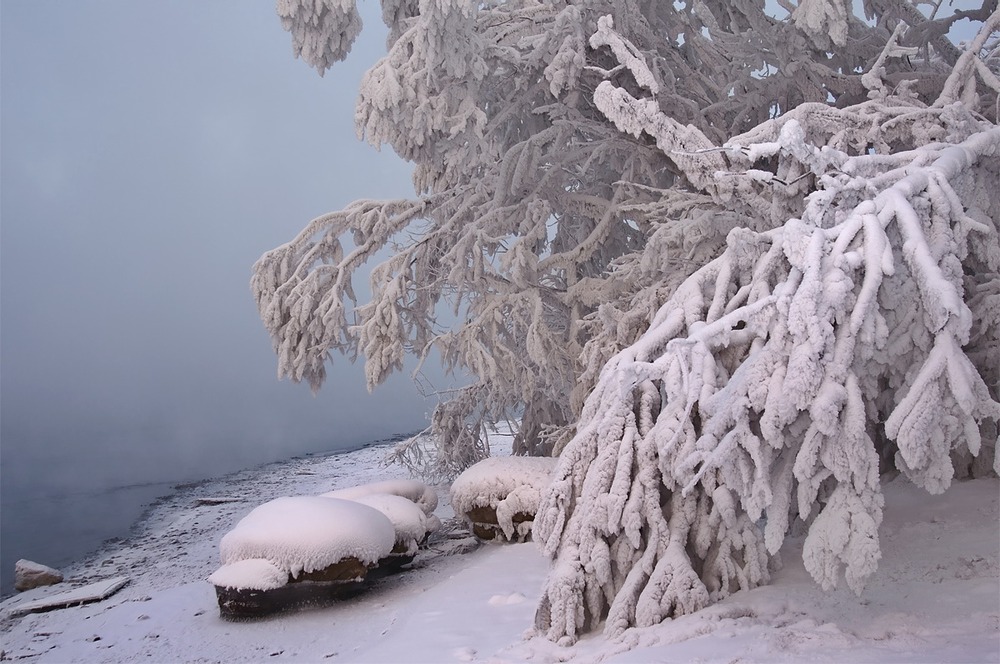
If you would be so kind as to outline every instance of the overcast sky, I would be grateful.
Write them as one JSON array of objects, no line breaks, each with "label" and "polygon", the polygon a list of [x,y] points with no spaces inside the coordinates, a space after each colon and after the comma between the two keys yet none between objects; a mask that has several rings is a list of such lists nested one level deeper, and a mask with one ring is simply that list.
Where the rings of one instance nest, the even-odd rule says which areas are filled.
[{"label": "overcast sky", "polygon": [[361,3],[367,27],[349,60],[322,78],[292,55],[289,35],[281,29],[272,1],[3,0],[0,9],[0,117],[2,166],[0,200],[0,307],[2,478],[3,492],[75,482],[100,486],[211,475],[305,451],[327,449],[421,427],[429,406],[404,377],[368,396],[361,371],[341,361],[316,399],[305,386],[276,380],[276,361],[247,287],[252,264],[262,252],[292,238],[311,218],[361,197],[392,197],[410,194],[409,168],[388,149],[381,153],[354,138],[353,107],[360,75],[385,49],[377,3]]}]

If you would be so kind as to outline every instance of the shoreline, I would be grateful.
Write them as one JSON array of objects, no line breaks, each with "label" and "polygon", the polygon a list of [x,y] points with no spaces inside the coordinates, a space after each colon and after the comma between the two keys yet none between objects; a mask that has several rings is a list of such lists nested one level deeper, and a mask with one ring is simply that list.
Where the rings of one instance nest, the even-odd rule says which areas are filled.
[{"label": "shoreline", "polygon": [[[182,508],[181,503],[200,491],[217,491],[230,484],[249,480],[256,475],[264,476],[279,473],[284,466],[316,460],[327,460],[368,450],[387,448],[411,437],[416,433],[406,433],[356,444],[347,448],[309,452],[282,459],[262,463],[217,476],[182,482],[166,481],[117,486],[89,494],[93,496],[106,497],[125,492],[145,490],[155,495],[151,498],[141,502],[141,511],[127,526],[118,530],[118,534],[103,539],[95,546],[91,547],[68,562],[54,563],[39,559],[34,562],[56,567],[64,574],[64,583],[49,587],[55,589],[69,588],[86,571],[102,561],[115,558],[118,550],[133,546],[147,534],[147,522],[157,519],[157,512],[162,509]],[[2,570],[7,581],[0,596],[0,606],[24,594],[13,589],[13,565],[8,569]]]},{"label": "shoreline", "polygon": [[308,495],[406,475],[405,468],[384,465],[385,445],[324,457],[311,456],[270,464],[187,489],[153,509],[133,539],[88,562],[75,583],[130,576],[130,584],[102,602],[12,618],[13,600],[0,604],[0,658],[41,663],[166,661],[203,662],[428,662],[478,662],[573,661],[583,664],[605,661],[797,662],[810,659],[837,661],[932,661],[995,662],[1000,651],[997,550],[1000,483],[995,477],[957,482],[945,493],[934,497],[900,478],[884,482],[885,516],[880,531],[884,556],[861,597],[845,587],[824,591],[805,570],[802,536],[787,539],[769,584],[735,594],[699,611],[630,631],[620,639],[608,638],[599,631],[585,636],[572,646],[559,646],[530,629],[551,562],[534,543],[476,546],[467,530],[455,526],[446,483],[435,487],[441,499],[436,515],[445,523],[446,536],[431,543],[406,572],[386,578],[349,600],[249,621],[228,621],[220,616],[216,594],[206,577],[219,566],[218,541],[241,516],[260,503],[281,495]]}]

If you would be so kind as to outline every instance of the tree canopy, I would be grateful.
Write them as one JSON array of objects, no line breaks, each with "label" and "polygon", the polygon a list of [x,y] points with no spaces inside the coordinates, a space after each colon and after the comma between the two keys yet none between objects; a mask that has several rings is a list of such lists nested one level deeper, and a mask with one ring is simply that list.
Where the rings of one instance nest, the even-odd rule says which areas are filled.
[{"label": "tree canopy", "polygon": [[[555,480],[543,500],[534,531],[553,562],[536,625],[552,639],[568,641],[602,623],[612,633],[696,609],[731,592],[761,583],[794,518],[807,521],[806,568],[826,588],[836,584],[843,568],[849,585],[858,590],[879,561],[880,472],[895,469],[933,493],[994,463],[1000,405],[1000,187],[1000,17],[994,0],[946,16],[942,3],[866,0],[862,16],[843,0],[781,0],[773,10],[757,0],[504,2],[385,1],[388,51],[362,82],[356,115],[358,135],[413,162],[415,197],[405,200],[361,201],[315,220],[291,242],[261,257],[251,284],[285,376],[321,386],[330,351],[364,355],[369,387],[400,367],[407,351],[422,358],[436,348],[449,368],[472,375],[472,382],[438,407],[431,420],[441,442],[430,464],[445,474],[486,455],[485,424],[493,418],[519,416],[518,452],[561,454]],[[346,54],[361,25],[352,0],[278,0],[279,13],[299,56],[321,72]],[[386,246],[392,255],[371,268],[371,300],[355,303],[353,275]],[[974,40],[957,45],[947,35],[956,23],[975,25]],[[454,325],[439,315],[443,304],[451,306]]]}]

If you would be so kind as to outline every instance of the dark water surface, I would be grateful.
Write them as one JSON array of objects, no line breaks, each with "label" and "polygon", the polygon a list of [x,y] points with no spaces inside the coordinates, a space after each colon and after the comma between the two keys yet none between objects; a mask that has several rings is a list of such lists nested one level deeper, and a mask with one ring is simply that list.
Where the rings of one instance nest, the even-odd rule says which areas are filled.
[{"label": "dark water surface", "polygon": [[81,491],[51,494],[19,495],[0,485],[0,532],[0,568],[3,572],[0,593],[6,597],[13,589],[15,560],[24,558],[57,568],[63,567],[83,557],[108,539],[125,536],[147,507],[158,498],[168,495],[175,489],[170,481],[112,488],[101,491]]},{"label": "dark water surface", "polygon": [[[173,493],[187,483],[216,478],[248,468],[262,467],[276,461],[272,458],[259,463],[245,463],[240,467],[220,468],[217,472],[201,476],[181,475],[170,481],[155,481],[130,484],[107,482],[111,488],[93,488],[95,476],[79,461],[66,458],[51,460],[54,465],[48,468],[51,482],[45,482],[45,474],[35,474],[37,481],[31,481],[26,462],[10,455],[3,455],[3,481],[0,486],[0,595],[7,596],[13,592],[15,561],[24,558],[56,568],[63,568],[95,551],[109,539],[127,537],[132,528],[154,502]],[[374,436],[363,442],[316,450],[301,451],[285,458],[316,454],[340,454],[377,444],[387,444],[410,436],[406,434],[379,439]],[[74,468],[78,482],[73,486]],[[33,462],[30,467],[38,472]]]}]

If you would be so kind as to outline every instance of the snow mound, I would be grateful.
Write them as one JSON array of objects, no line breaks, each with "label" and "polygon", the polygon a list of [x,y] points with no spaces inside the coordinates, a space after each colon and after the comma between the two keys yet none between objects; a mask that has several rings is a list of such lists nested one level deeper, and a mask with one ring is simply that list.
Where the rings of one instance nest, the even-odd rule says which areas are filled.
[{"label": "snow mound", "polygon": [[417,480],[407,479],[393,479],[332,491],[320,495],[324,497],[337,498],[345,500],[353,500],[374,494],[387,494],[403,497],[415,503],[423,510],[424,514],[429,516],[437,508],[438,502],[437,494],[433,488]]},{"label": "snow mound", "polygon": [[288,573],[278,567],[269,560],[258,558],[240,560],[224,565],[208,577],[208,581],[216,586],[239,590],[244,589],[270,590],[284,586],[288,581]]},{"label": "snow mound", "polygon": [[558,459],[548,457],[534,457],[507,456],[488,458],[470,467],[455,480],[451,489],[451,501],[456,513],[466,515],[474,509],[484,507],[495,509],[498,523],[509,540],[516,531],[530,529],[532,523],[526,522],[515,525],[513,521],[516,514],[534,515],[538,509],[541,493],[548,485]]},{"label": "snow mound", "polygon": [[372,494],[359,497],[354,502],[368,506],[382,513],[393,525],[397,542],[408,544],[411,554],[416,548],[418,543],[424,539],[428,532],[428,518],[417,504],[406,498],[397,495],[383,494]]},{"label": "snow mound", "polygon": [[390,553],[395,543],[395,531],[389,519],[376,509],[359,503],[327,497],[302,496],[298,497],[281,497],[261,505],[242,518],[220,541],[220,552],[223,566],[250,559],[263,559],[295,578],[301,573],[321,570],[351,556],[366,564],[373,564]]}]

